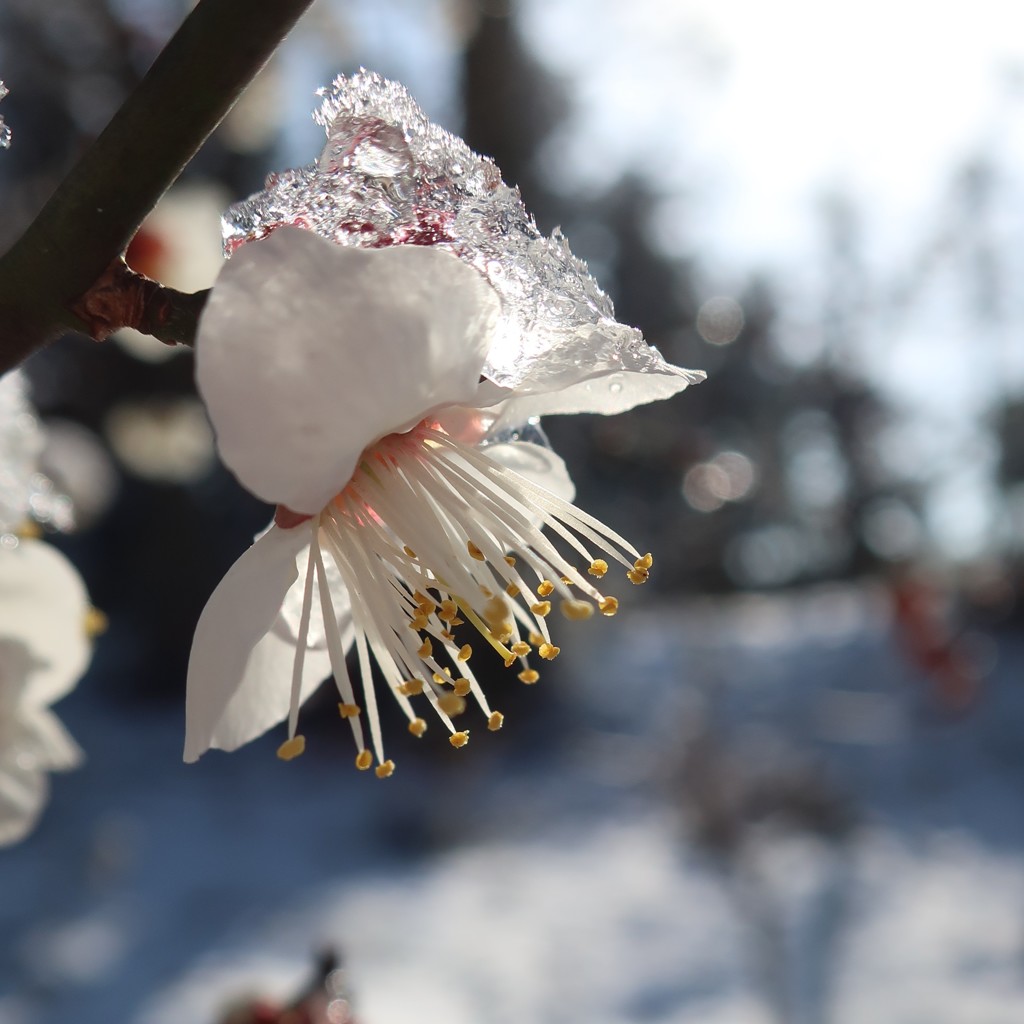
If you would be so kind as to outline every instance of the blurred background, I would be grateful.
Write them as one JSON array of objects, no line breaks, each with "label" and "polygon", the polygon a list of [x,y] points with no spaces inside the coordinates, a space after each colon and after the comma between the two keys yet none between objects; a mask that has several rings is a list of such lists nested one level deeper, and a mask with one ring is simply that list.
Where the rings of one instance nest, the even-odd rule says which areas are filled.
[{"label": "blurred background", "polygon": [[[316,87],[362,65],[404,82],[431,117],[495,159],[546,233],[558,224],[617,306],[672,362],[708,370],[708,381],[677,398],[615,418],[550,418],[544,427],[576,479],[579,504],[656,556],[651,585],[626,594],[617,619],[566,626],[561,657],[538,686],[494,695],[507,727],[459,753],[441,741],[414,743],[392,715],[396,777],[387,784],[355,772],[328,693],[308,716],[309,753],[288,766],[275,760],[276,734],[235,754],[180,764],[185,670],[194,622],[213,587],[269,516],[220,466],[192,383],[192,357],[141,337],[61,340],[27,366],[49,437],[45,471],[76,501],[78,530],[53,540],[76,562],[110,624],[86,680],[57,710],[89,756],[81,771],[53,779],[54,799],[35,836],[0,855],[0,1024],[177,1024],[287,1020],[342,1024],[572,1022],[996,1024],[1024,1020],[1024,665],[1021,596],[1024,502],[1024,15],[1008,0],[815,4],[807,0],[319,0],[133,242],[128,261],[152,277],[188,291],[210,286],[220,264],[219,212],[260,187],[266,173],[315,160],[323,135],[310,119]],[[131,89],[186,12],[172,0],[6,0],[0,6],[0,73],[11,92],[1,108],[14,142],[0,157],[0,250],[9,245]]]}]

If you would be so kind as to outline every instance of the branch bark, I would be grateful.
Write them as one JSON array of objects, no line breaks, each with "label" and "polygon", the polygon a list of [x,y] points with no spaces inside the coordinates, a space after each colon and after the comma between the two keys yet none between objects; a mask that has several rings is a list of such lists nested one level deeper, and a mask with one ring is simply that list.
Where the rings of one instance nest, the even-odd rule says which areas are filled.
[{"label": "branch bark", "polygon": [[[95,336],[97,321],[83,320],[83,313],[102,305],[104,299],[89,294],[95,285],[110,298],[111,283],[129,281],[115,270],[129,241],[162,194],[170,186],[313,0],[201,0],[105,129],[62,182],[25,233],[0,260],[0,372],[4,372],[66,330],[80,330]],[[193,312],[192,329],[203,299],[164,289],[161,325],[182,336],[160,339],[188,342],[188,324]]]}]

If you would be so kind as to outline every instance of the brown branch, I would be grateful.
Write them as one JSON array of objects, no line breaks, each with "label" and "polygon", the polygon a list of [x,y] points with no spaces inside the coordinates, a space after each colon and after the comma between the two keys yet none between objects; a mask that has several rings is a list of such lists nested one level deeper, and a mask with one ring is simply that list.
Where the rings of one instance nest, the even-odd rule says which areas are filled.
[{"label": "brown branch", "polygon": [[70,305],[70,310],[83,324],[86,332],[96,341],[104,341],[112,332],[130,326],[169,345],[194,343],[199,318],[210,292],[185,293],[166,287],[134,271],[120,257],[113,261],[89,290]]},{"label": "brown branch", "polygon": [[[102,317],[102,300],[91,292],[111,286],[98,284],[122,254],[141,223],[313,0],[201,0],[165,47],[144,78],[58,188],[25,233],[0,260],[0,373],[7,370],[68,329],[92,333],[99,321],[84,321],[79,310],[93,308],[92,316]],[[142,302],[143,319],[169,333],[162,340],[183,341],[202,301],[181,302],[169,290],[165,299]]]}]

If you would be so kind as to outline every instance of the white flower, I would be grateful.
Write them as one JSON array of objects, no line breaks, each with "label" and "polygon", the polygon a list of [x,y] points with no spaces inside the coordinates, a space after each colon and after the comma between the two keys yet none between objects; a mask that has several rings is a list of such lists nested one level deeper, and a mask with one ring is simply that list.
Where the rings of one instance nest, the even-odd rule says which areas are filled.
[{"label": "white flower", "polygon": [[[299,704],[332,670],[356,741],[359,768],[373,763],[360,720],[364,711],[380,775],[390,774],[379,726],[371,656],[417,736],[427,727],[410,698],[422,693],[461,746],[468,736],[452,722],[472,697],[492,730],[501,726],[501,714],[491,710],[470,666],[472,646],[489,647],[528,684],[538,677],[527,656],[550,659],[559,653],[546,619],[554,597],[570,619],[614,613],[618,602],[600,586],[609,560],[620,562],[633,583],[644,582],[652,559],[554,493],[569,483],[560,460],[542,447],[524,442],[484,446],[502,402],[524,401],[515,389],[499,389],[479,373],[493,346],[502,343],[501,307],[496,295],[476,271],[436,248],[404,247],[372,251],[337,247],[301,230],[280,228],[264,241],[245,246],[224,269],[212,295],[197,340],[197,374],[224,460],[247,488],[280,508],[275,524],[237,561],[212,596],[197,626],[189,669],[185,758],[192,761],[211,746],[232,750],[287,716],[290,736],[279,753],[291,757],[304,746],[296,731]],[[585,389],[545,393],[548,404],[561,412],[588,411]],[[665,385],[637,372],[621,380],[634,405]],[[587,375],[586,338],[566,341],[565,360]],[[508,468],[510,459],[522,468],[532,461],[557,484],[553,491]],[[359,696],[345,669],[344,651],[354,641],[360,664]],[[558,549],[540,530],[545,525],[563,542]],[[695,378],[674,375],[675,391]]]},{"label": "white flower", "polygon": [[[677,393],[704,375],[669,365],[635,331],[615,322],[609,301],[560,237],[543,238],[492,164],[428,121],[400,86],[363,72],[337,81],[319,116],[329,138],[318,165],[272,177],[266,190],[230,211],[225,219],[228,251],[236,253],[215,284],[197,338],[197,377],[224,461],[248,490],[278,507],[274,525],[238,560],[215,591],[197,625],[189,667],[185,759],[192,762],[210,747],[232,750],[287,717],[288,737],[278,751],[287,760],[305,749],[297,728],[300,703],[332,672],[357,748],[356,766],[387,777],[395,768],[383,750],[372,662],[418,737],[428,728],[415,703],[429,704],[461,748],[469,736],[453,722],[474,700],[490,730],[502,727],[470,664],[495,655],[525,684],[540,678],[529,657],[551,660],[560,652],[546,619],[555,601],[569,620],[616,612],[617,599],[602,588],[609,561],[620,563],[632,583],[645,582],[653,559],[571,504],[573,489],[561,460],[522,429],[542,413],[617,412]],[[344,651],[354,644],[360,669],[355,684],[347,674]]]},{"label": "white flower", "polygon": [[73,688],[88,663],[91,649],[87,628],[91,611],[81,578],[65,557],[46,543],[24,538],[13,548],[0,548],[0,846],[18,841],[32,829],[45,803],[48,790],[47,772],[73,769],[81,760],[81,752],[49,707]]}]

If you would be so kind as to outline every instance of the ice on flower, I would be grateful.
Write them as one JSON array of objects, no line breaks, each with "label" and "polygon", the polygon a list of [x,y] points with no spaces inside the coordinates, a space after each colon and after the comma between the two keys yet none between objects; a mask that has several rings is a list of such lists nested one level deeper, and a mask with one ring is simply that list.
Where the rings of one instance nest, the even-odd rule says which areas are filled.
[{"label": "ice on flower", "polygon": [[[668,365],[635,331],[614,322],[610,303],[560,237],[544,239],[492,164],[428,121],[400,86],[365,72],[336,82],[320,113],[329,140],[318,165],[274,177],[265,192],[232,209],[227,220],[228,262],[203,313],[196,349],[197,383],[213,423],[221,457],[247,489],[278,507],[274,523],[230,569],[199,617],[189,666],[185,758],[193,761],[211,747],[234,749],[286,718],[289,733],[278,754],[287,761],[306,746],[298,727],[300,703],[331,673],[337,682],[340,715],[353,730],[357,768],[391,776],[378,714],[376,673],[419,737],[437,717],[457,749],[468,744],[471,704],[492,732],[505,721],[478,683],[478,661],[497,657],[514,679],[533,686],[574,621],[617,612],[616,582],[645,583],[654,559],[577,507],[563,462],[521,427],[539,411],[608,413],[675,394],[704,375]],[[344,660],[349,646],[356,650],[359,674],[351,680]]]},{"label": "ice on flower", "polygon": [[[401,245],[425,245],[450,252],[482,274],[502,299],[503,333],[490,350],[481,373],[496,384],[535,398],[516,407],[521,416],[573,410],[574,390],[581,390],[586,408],[611,415],[648,400],[651,387],[658,387],[665,398],[704,376],[668,364],[636,329],[616,323],[611,302],[557,230],[550,238],[541,235],[515,189],[505,185],[495,164],[428,119],[403,86],[364,70],[350,77],[339,77],[325,95],[316,119],[326,130],[327,142],[317,164],[271,176],[264,191],[230,208],[225,217],[225,241],[229,252],[284,225],[300,226],[338,244],[374,248]],[[644,398],[638,398],[632,387],[635,373],[644,375]]]},{"label": "ice on flower", "polygon": [[[12,134],[10,128],[6,125],[2,116],[0,116],[0,148],[9,148],[11,142]],[[5,86],[2,80],[0,80],[0,100],[2,100],[7,96],[9,91]]]},{"label": "ice on flower", "polygon": [[0,377],[0,547],[16,545],[16,533],[32,520],[62,531],[70,528],[74,522],[70,500],[56,490],[53,484],[39,469],[39,460],[45,444],[43,431],[28,399],[26,382],[21,372],[14,370]]}]

